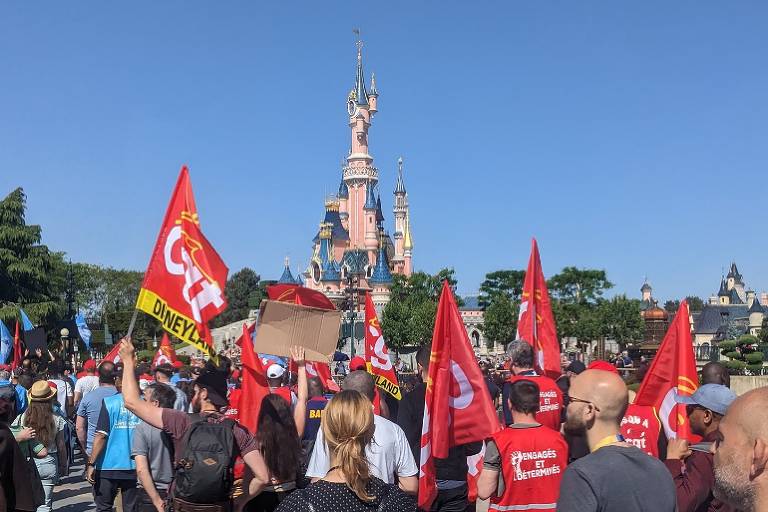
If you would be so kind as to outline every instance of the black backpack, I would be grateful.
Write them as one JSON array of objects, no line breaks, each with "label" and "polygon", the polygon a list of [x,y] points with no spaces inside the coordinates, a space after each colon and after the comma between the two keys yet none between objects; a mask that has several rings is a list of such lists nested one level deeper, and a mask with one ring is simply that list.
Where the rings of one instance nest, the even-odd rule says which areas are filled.
[{"label": "black backpack", "polygon": [[230,501],[234,478],[233,471],[237,450],[233,429],[236,423],[230,419],[225,419],[220,422],[212,422],[193,414],[193,421],[185,434],[184,452],[176,464],[176,471],[174,479],[174,497],[191,503],[210,504]]}]

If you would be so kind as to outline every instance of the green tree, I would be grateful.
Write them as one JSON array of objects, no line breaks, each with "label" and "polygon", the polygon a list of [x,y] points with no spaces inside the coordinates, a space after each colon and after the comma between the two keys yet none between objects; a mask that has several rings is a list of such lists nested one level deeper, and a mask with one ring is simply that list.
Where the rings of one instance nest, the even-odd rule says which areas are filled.
[{"label": "green tree", "polygon": [[479,303],[481,307],[486,308],[491,304],[494,298],[500,295],[504,295],[512,303],[519,303],[522,292],[525,275],[525,270],[499,270],[486,274],[483,282],[480,287]]},{"label": "green tree", "polygon": [[381,318],[383,332],[389,346],[396,349],[408,346],[425,344],[431,341],[438,301],[442,288],[442,282],[446,279],[455,291],[456,283],[454,270],[445,268],[433,275],[422,272],[415,272],[409,277],[398,275],[393,276],[390,301],[384,309]]},{"label": "green tree", "polygon": [[62,261],[62,254],[53,253],[42,242],[42,228],[38,225],[27,225],[25,220],[26,204],[26,196],[21,188],[17,188],[0,202],[0,319],[10,322],[16,319],[19,307],[23,307],[35,323],[42,325],[50,325],[61,316],[63,307],[60,293],[53,272],[55,266]]},{"label": "green tree", "polygon": [[695,312],[702,311],[704,306],[704,300],[697,296],[690,295],[686,297],[690,312]]},{"label": "green tree", "polygon": [[552,297],[564,303],[594,303],[602,297],[604,292],[614,286],[607,278],[605,270],[589,269],[581,269],[574,267],[565,267],[560,273],[553,276],[548,280],[548,287]]},{"label": "green tree", "polygon": [[624,295],[620,295],[608,300],[600,302],[597,309],[600,325],[601,335],[614,340],[624,349],[631,342],[642,340],[644,332],[644,324],[640,312],[640,301],[636,299],[629,299]]},{"label": "green tree", "polygon": [[679,300],[667,300],[664,304],[664,309],[669,313],[676,313],[679,308],[680,302]]},{"label": "green tree", "polygon": [[240,320],[247,318],[249,311],[253,309],[257,309],[262,299],[266,297],[266,293],[259,276],[254,270],[246,267],[231,275],[227,281],[225,288],[225,294],[228,304],[227,309],[214,319],[213,325],[217,327]]},{"label": "green tree", "polygon": [[485,309],[482,329],[490,346],[495,342],[501,343],[505,345],[516,338],[517,319],[519,308],[519,302],[515,303],[505,294],[501,293],[493,297],[490,303]]}]

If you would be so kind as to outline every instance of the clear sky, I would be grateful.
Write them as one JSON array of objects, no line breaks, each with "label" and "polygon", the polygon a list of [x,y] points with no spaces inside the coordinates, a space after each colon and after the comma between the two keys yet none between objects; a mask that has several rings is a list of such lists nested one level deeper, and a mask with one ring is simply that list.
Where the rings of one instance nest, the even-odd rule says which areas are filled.
[{"label": "clear sky", "polygon": [[249,265],[266,278],[278,278],[285,254],[291,256],[293,269],[307,266],[325,194],[336,191],[349,140],[344,101],[355,77],[354,26],[363,30],[366,75],[376,72],[380,108],[370,132],[371,150],[380,173],[388,229],[393,229],[391,208],[397,157],[403,154],[413,230],[415,268],[429,271],[455,266],[461,293],[474,292],[488,271],[526,266],[531,236],[537,236],[547,276],[567,265],[605,268],[617,291],[636,296],[646,274],[660,299],[716,292],[722,268],[735,259],[749,287],[768,289],[766,206],[768,154],[768,4],[764,2],[666,1],[620,2],[261,2],[245,1],[21,2],[0,3],[0,195],[22,185],[29,196],[28,221],[43,225],[45,243],[77,260],[138,269],[145,267],[180,166],[189,164],[204,231],[233,271]]}]

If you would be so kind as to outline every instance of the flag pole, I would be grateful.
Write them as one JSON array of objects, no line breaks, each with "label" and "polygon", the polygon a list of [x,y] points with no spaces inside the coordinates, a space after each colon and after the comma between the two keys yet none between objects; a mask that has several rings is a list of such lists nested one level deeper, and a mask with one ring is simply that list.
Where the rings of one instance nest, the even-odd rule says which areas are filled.
[{"label": "flag pole", "polygon": [[138,311],[138,309],[134,309],[133,314],[130,321],[126,335],[126,338],[130,338],[134,328],[137,317]]}]

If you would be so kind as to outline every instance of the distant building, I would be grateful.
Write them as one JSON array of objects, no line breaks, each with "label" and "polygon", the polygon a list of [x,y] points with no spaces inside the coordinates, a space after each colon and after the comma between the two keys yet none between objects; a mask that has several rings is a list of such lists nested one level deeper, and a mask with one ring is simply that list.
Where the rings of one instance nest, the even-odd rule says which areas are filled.
[{"label": "distant building", "polygon": [[652,291],[652,287],[646,278],[641,288],[642,295],[640,308],[642,317],[644,322],[644,336],[641,348],[649,350],[656,349],[663,339],[669,326],[670,318],[670,314],[664,309],[658,306],[658,302],[653,296]]}]

